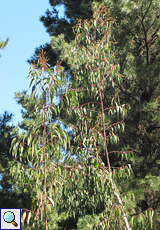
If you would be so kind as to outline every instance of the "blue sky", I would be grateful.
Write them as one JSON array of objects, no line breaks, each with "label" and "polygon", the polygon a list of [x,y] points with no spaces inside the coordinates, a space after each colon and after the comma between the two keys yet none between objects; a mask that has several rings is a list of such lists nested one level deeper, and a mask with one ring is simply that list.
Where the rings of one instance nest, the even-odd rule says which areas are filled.
[{"label": "blue sky", "polygon": [[[27,90],[30,82],[28,76],[30,66],[27,61],[34,53],[35,48],[46,43],[46,42],[50,42],[50,37],[42,23],[38,20],[41,15],[44,15],[46,10],[51,8],[48,0],[29,0],[25,1],[19,0],[6,0],[1,2],[0,11],[0,36],[1,40],[6,40],[7,36],[10,38],[8,46],[1,52],[0,65],[0,115],[2,115],[6,109],[9,113],[13,113],[14,115],[11,123],[15,125],[22,121],[21,112],[22,106],[18,105],[14,97],[14,92],[20,92],[23,90]],[[63,7],[59,7],[59,16],[62,17],[63,15]]]}]

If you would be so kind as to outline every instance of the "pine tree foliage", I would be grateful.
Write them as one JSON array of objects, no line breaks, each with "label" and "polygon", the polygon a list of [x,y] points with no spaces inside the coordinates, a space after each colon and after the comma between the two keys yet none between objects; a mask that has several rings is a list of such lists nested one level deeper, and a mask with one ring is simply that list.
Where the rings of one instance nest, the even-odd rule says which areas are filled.
[{"label": "pine tree foliage", "polygon": [[8,37],[6,41],[0,41],[0,49],[4,49],[8,44],[9,39]]},{"label": "pine tree foliage", "polygon": [[6,41],[0,41],[0,53],[8,44],[9,38],[7,38]]},{"label": "pine tree foliage", "polygon": [[[76,5],[74,0],[70,1],[54,1],[50,0],[49,2],[53,10],[49,10],[49,8],[46,12],[45,15],[40,17],[40,20],[46,28],[46,30],[49,34],[51,36],[56,36],[62,33],[64,34],[65,38],[65,40],[69,43],[70,39],[74,39],[74,34],[72,30],[72,27],[77,23],[76,18],[86,19],[91,17],[92,13],[91,1],[87,1],[89,2],[87,4],[86,1],[77,0]],[[47,54],[48,59],[49,58],[48,62],[53,68],[56,63],[58,59],[58,57],[56,53],[52,50],[50,44],[47,43],[43,45],[37,48],[36,47],[35,53],[28,61],[29,63],[33,63],[33,61],[38,61],[37,56],[39,52],[43,49]],[[60,6],[58,5],[64,5],[65,7],[65,17],[60,19],[58,16],[58,12],[56,8],[56,6]],[[70,69],[66,62],[62,63],[66,70]]]},{"label": "pine tree foliage", "polygon": [[21,189],[21,186],[17,186],[17,182],[10,172],[10,165],[14,162],[14,158],[9,152],[10,147],[12,140],[15,137],[12,133],[14,126],[7,123],[11,122],[11,120],[13,115],[8,113],[9,112],[4,112],[3,116],[0,116],[0,175],[0,196],[1,198],[0,203],[0,207],[3,208],[19,208],[25,205],[28,209],[29,208],[31,203],[29,202],[30,198],[30,194],[27,192],[24,193]]}]

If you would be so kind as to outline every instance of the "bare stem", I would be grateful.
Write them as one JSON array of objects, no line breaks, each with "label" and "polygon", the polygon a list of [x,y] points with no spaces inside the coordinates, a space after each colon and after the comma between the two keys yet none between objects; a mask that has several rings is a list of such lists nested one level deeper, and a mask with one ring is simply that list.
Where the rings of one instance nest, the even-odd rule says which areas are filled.
[{"label": "bare stem", "polygon": [[100,96],[101,102],[102,114],[102,118],[103,132],[104,137],[105,149],[107,161],[109,173],[110,173],[111,169],[110,166],[109,155],[107,147],[106,138],[105,126],[104,115],[103,101],[102,97],[101,84],[100,73],[100,69],[99,72],[99,81],[100,87],[99,85],[100,91]]},{"label": "bare stem", "polygon": [[[104,117],[105,117],[104,113],[103,102],[101,89],[101,85],[100,70],[99,71],[99,83],[100,97],[101,103],[102,113],[102,117],[103,133],[104,137],[105,149],[107,161],[109,174],[110,173],[111,173],[110,161],[109,160],[109,155],[107,147],[106,136],[105,128],[105,124]],[[128,220],[126,214],[125,215],[125,210],[121,199],[119,193],[118,189],[116,185],[112,179],[111,177],[111,186],[118,201],[121,207],[124,219],[127,229],[128,230],[132,230],[129,226]]]},{"label": "bare stem", "polygon": [[44,138],[44,207],[45,221],[45,228],[46,230],[48,229],[47,226],[47,220],[46,205],[46,153],[45,149],[46,151],[46,145],[45,147],[46,143],[45,141],[46,133],[46,127],[45,116],[46,108],[45,110],[46,104],[46,99],[45,97],[44,108],[44,134],[43,132]]}]

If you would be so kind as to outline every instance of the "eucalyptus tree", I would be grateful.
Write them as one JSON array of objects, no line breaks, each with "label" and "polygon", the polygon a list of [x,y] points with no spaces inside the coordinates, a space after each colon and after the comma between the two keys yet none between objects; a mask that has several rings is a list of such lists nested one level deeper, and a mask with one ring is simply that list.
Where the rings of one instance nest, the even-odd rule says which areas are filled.
[{"label": "eucalyptus tree", "polygon": [[[26,108],[28,108],[30,113],[29,119],[25,118],[25,121],[22,125],[26,130],[16,135],[12,142],[10,149],[15,158],[15,161],[10,170],[24,190],[30,191],[33,205],[31,210],[23,209],[22,220],[22,224],[23,226],[26,219],[28,225],[31,217],[34,226],[34,221],[37,217],[39,224],[40,218],[43,220],[43,213],[45,217],[45,229],[48,229],[47,220],[47,209],[49,209],[51,205],[55,207],[55,203],[51,197],[54,196],[56,185],[56,172],[59,172],[61,168],[57,165],[61,157],[61,150],[62,146],[66,149],[69,142],[69,136],[61,127],[58,118],[57,122],[53,123],[51,117],[52,114],[57,112],[56,106],[53,102],[53,98],[57,95],[60,87],[63,87],[64,78],[63,69],[58,65],[53,71],[47,67],[48,65],[43,52],[39,57],[39,63],[35,66],[31,66],[29,76],[31,81],[30,86],[32,89],[30,99],[28,95],[22,95],[22,98],[18,95],[23,102],[26,102]],[[18,127],[15,130],[16,133],[18,131]],[[50,204],[47,205],[48,201]]]},{"label": "eucalyptus tree", "polygon": [[[159,135],[159,109],[157,97],[159,90],[159,55],[160,51],[159,47],[160,41],[159,37],[160,19],[160,4],[158,0],[141,0],[135,1],[131,0],[127,1],[115,0],[114,1],[107,0],[103,1],[96,1],[100,6],[104,5],[108,5],[110,9],[112,18],[115,18],[115,24],[111,29],[117,43],[114,50],[119,61],[120,67],[120,73],[124,75],[123,84],[118,86],[121,91],[121,95],[120,96],[124,103],[128,103],[132,106],[125,120],[127,132],[130,135],[123,135],[121,142],[121,146],[117,147],[128,146],[134,150],[134,155],[137,156],[136,161],[139,164],[133,167],[135,175],[142,178],[146,176],[148,172],[148,170],[153,174],[159,170],[159,153],[158,137]],[[78,1],[75,8],[72,0],[66,1],[50,1],[50,4],[54,11],[47,10],[45,15],[41,16],[41,20],[46,28],[48,33],[52,36],[56,36],[63,32],[65,40],[67,43],[75,36],[71,29],[76,23],[76,18],[80,18],[83,20],[90,19],[93,12],[92,5],[93,1],[84,2],[83,0]],[[61,52],[48,45],[46,49],[51,65],[54,65],[57,59],[59,59],[60,53]],[[65,18],[58,18],[58,13],[55,7],[60,5],[64,5],[65,9],[64,14]],[[68,63],[64,62],[63,66],[70,68]],[[154,202],[149,202],[151,206],[155,206]],[[71,77],[70,81],[74,83],[74,78]],[[116,165],[120,163],[116,160]],[[35,53],[39,52],[38,48]]]},{"label": "eucalyptus tree", "polygon": [[[146,207],[148,206],[158,210],[160,206],[160,199],[158,191],[155,187],[149,186],[147,176],[156,177],[159,182],[158,177],[160,156],[159,151],[159,142],[158,144],[160,122],[159,117],[159,79],[160,67],[159,63],[160,57],[160,14],[160,4],[158,0],[141,0],[135,1],[131,0],[127,1],[115,0],[106,0],[104,1],[96,1],[99,5],[108,5],[110,9],[112,17],[116,20],[114,25],[111,29],[116,41],[114,51],[120,65],[120,72],[124,77],[121,84],[117,86],[121,92],[120,96],[122,103],[129,103],[131,108],[125,118],[126,132],[121,134],[121,141],[114,146],[117,150],[122,150],[127,148],[134,151],[135,159],[133,163],[133,169],[136,179],[132,184],[135,188],[137,204],[143,200],[146,202]],[[66,1],[49,1],[54,11],[48,10],[45,15],[40,18],[46,28],[48,33],[52,36],[56,36],[63,32],[65,41],[69,43],[75,36],[71,29],[76,23],[76,18],[86,19],[90,19],[93,12],[91,5],[94,1],[87,1],[87,3],[82,0],[77,2],[75,8],[72,0]],[[61,54],[59,49],[56,50],[48,44],[46,50],[50,59],[50,63],[54,65],[55,61]],[[64,14],[65,18],[62,19],[58,18],[58,13],[56,13],[55,7],[64,4],[65,9]],[[121,160],[115,156],[111,157],[115,161],[114,166],[121,166]],[[143,180],[143,187],[140,182],[146,177],[146,186]],[[71,84],[74,84],[74,77],[70,77]],[[69,64],[62,59],[65,65],[69,69]],[[84,84],[88,80],[84,78]],[[140,211],[145,209],[142,206]],[[150,193],[153,195],[151,199]],[[68,123],[71,121],[68,118]]]},{"label": "eucalyptus tree", "polygon": [[[55,51],[60,53],[60,59],[68,63],[73,71],[73,75],[74,81],[69,86],[60,105],[64,110],[64,104],[66,104],[66,110],[69,114],[70,120],[74,119],[74,124],[69,124],[75,132],[74,145],[71,146],[71,154],[69,151],[66,161],[70,163],[68,172],[62,191],[62,200],[59,196],[59,204],[71,215],[75,218],[89,214],[100,214],[99,218],[96,219],[97,223],[92,224],[93,229],[102,229],[106,228],[113,229],[121,229],[123,228],[130,229],[128,219],[133,220],[132,225],[138,227],[151,229],[152,225],[152,220],[146,216],[154,213],[149,209],[145,218],[140,215],[137,222],[130,217],[136,213],[135,209],[135,204],[131,204],[131,200],[134,196],[133,191],[127,191],[127,196],[123,199],[120,194],[123,193],[122,185],[127,188],[128,184],[127,179],[131,172],[130,164],[123,165],[123,167],[112,167],[111,154],[119,154],[119,158],[128,157],[132,161],[132,156],[130,152],[122,151],[108,150],[108,145],[112,145],[118,142],[118,135],[121,129],[124,130],[124,119],[126,112],[126,107],[128,104],[120,104],[119,87],[123,77],[119,72],[119,67],[114,53],[111,48],[114,42],[113,38],[111,35],[111,29],[114,25],[114,21],[110,16],[107,7],[103,7],[100,11],[95,5],[93,18],[90,20],[78,20],[78,24],[74,27],[75,39],[69,43],[65,42],[63,33],[57,37],[52,37],[51,45]],[[106,167],[100,154],[105,154],[106,160]],[[127,215],[123,201],[128,209]],[[72,156],[77,156],[73,158],[73,167],[72,164]],[[67,184],[70,180],[70,185]]]},{"label": "eucalyptus tree", "polygon": [[[159,90],[159,55],[160,51],[159,47],[160,41],[159,37],[160,19],[160,4],[158,0],[141,0],[135,1],[131,0],[127,1],[115,0],[107,0],[103,1],[94,1],[101,5],[108,5],[110,8],[111,16],[116,19],[116,23],[111,29],[117,43],[115,46],[116,55],[119,59],[120,69],[120,73],[124,75],[123,84],[118,86],[121,91],[121,98],[124,102],[128,102],[131,106],[131,110],[126,118],[126,126],[127,132],[131,135],[123,135],[121,143],[126,146],[129,145],[134,151],[135,156],[139,159],[138,167],[133,168],[136,176],[145,177],[149,170],[152,174],[153,173],[159,170],[159,164],[155,163],[159,161],[159,147],[157,138],[159,134],[159,121],[158,117],[159,110],[157,98],[157,94]],[[50,1],[50,4],[54,11],[47,10],[45,15],[41,16],[41,20],[46,28],[48,33],[52,36],[56,36],[63,32],[65,40],[67,43],[75,36],[71,29],[76,23],[76,18],[86,19],[90,19],[93,12],[92,7],[93,1],[87,1],[87,3],[81,0],[76,3],[76,7],[74,6],[73,1],[70,0],[66,1]],[[56,52],[49,44],[45,47],[51,62],[53,66],[58,58],[59,59],[60,52]],[[58,18],[58,13],[55,7],[60,5],[64,5],[65,9],[64,14],[64,18]],[[74,83],[74,78],[69,79]],[[65,66],[69,67],[65,61]],[[39,52],[38,48],[35,53]],[[153,157],[150,158],[151,152]]]}]

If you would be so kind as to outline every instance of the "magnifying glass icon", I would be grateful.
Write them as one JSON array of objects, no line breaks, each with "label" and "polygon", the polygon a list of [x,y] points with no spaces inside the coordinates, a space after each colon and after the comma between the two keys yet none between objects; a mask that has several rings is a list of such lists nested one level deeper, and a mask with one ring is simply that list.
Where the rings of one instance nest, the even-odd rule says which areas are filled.
[{"label": "magnifying glass icon", "polygon": [[13,212],[9,211],[8,211],[4,213],[3,217],[5,222],[10,223],[12,223],[16,228],[18,225],[15,221],[15,216]]}]

